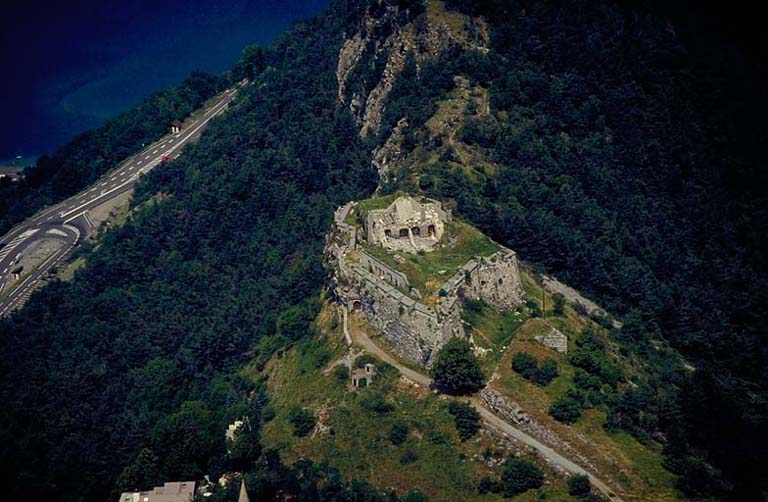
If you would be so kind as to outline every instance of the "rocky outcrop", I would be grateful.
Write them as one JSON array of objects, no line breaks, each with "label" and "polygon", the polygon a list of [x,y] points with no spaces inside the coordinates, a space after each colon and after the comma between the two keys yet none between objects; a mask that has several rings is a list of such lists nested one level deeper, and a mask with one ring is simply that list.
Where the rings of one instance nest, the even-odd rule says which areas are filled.
[{"label": "rocky outcrop", "polygon": [[403,136],[404,132],[408,127],[408,122],[406,118],[402,118],[393,129],[388,139],[380,146],[373,151],[372,162],[379,175],[380,179],[385,180],[390,178],[392,173],[400,166],[405,154],[403,150]]},{"label": "rocky outcrop", "polygon": [[526,414],[519,404],[513,401],[498,391],[487,386],[479,394],[481,402],[505,421],[515,424],[522,430],[541,441],[567,454],[569,458],[577,460],[585,468],[595,471],[595,466],[585,456],[578,452],[569,444],[561,439],[555,432]]},{"label": "rocky outcrop", "polygon": [[546,347],[563,354],[568,352],[567,336],[555,328],[550,326],[550,331],[544,335],[535,336],[534,339]]},{"label": "rocky outcrop", "polygon": [[[431,1],[428,11],[413,18],[407,11],[402,11],[395,2],[385,0],[379,4],[374,15],[369,11],[359,23],[357,31],[346,39],[340,50],[336,74],[338,85],[339,103],[348,105],[357,121],[362,137],[378,133],[387,99],[408,57],[412,56],[418,69],[426,61],[435,57],[448,48],[455,45],[487,52],[488,28],[481,18],[470,18],[457,12],[447,12],[440,1]],[[372,68],[381,68],[379,77],[370,90],[351,90],[350,77],[359,64],[367,64]],[[380,37],[382,33],[388,33],[385,38]]]},{"label": "rocky outcrop", "polygon": [[545,289],[553,294],[558,293],[563,295],[565,299],[584,311],[587,315],[603,318],[609,320],[612,326],[617,329],[621,328],[623,324],[594,302],[581,295],[578,291],[550,276],[546,275],[542,275],[542,283]]}]

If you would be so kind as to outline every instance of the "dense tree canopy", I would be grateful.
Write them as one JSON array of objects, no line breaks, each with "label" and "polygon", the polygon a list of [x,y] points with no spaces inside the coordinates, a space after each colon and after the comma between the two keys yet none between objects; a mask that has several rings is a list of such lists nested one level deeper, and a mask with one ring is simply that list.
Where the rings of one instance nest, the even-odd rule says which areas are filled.
[{"label": "dense tree canopy", "polygon": [[[491,41],[488,54],[456,47],[423,65],[408,57],[383,113],[381,135],[362,142],[350,110],[338,105],[336,71],[340,46],[368,6],[364,0],[337,0],[328,15],[301,24],[270,48],[248,48],[230,78],[254,77],[224,117],[215,121],[182,158],[152,172],[137,189],[131,218],[93,250],[84,251],[86,265],[71,282],[55,282],[33,296],[25,309],[0,325],[0,454],[8,497],[29,500],[105,500],[114,489],[152,483],[167,476],[194,476],[246,465],[249,490],[267,499],[283,492],[305,500],[391,500],[364,483],[344,481],[332,467],[307,461],[286,467],[275,452],[261,452],[256,430],[234,457],[227,456],[223,432],[235,418],[260,415],[266,400],[258,385],[239,376],[238,370],[251,359],[259,369],[275,352],[310,336],[323,280],[321,249],[333,210],[346,201],[369,195],[377,185],[369,154],[404,116],[411,126],[404,139],[404,149],[423,148],[424,160],[382,190],[405,188],[456,201],[457,213],[527,259],[594,297],[625,323],[610,336],[652,376],[628,387],[598,337],[587,334],[568,358],[577,368],[572,389],[549,411],[568,421],[597,403],[610,408],[606,429],[627,431],[644,441],[663,436],[668,460],[686,496],[751,500],[768,490],[765,470],[768,432],[765,361],[768,357],[761,317],[766,311],[766,177],[762,164],[765,106],[739,59],[713,46],[689,47],[659,15],[621,5],[583,1],[448,1],[450,7],[489,17]],[[178,88],[166,91],[40,161],[23,184],[0,184],[0,233],[15,221],[82,188],[221,88],[225,79],[197,75]],[[467,116],[457,137],[494,167],[466,165],[421,130],[457,74],[490,91],[489,114]],[[449,342],[435,364],[435,383],[453,393],[470,393],[482,387],[484,378],[465,341]],[[510,459],[502,480],[509,493],[541,482],[535,471]],[[384,70],[373,60],[350,75],[349,88],[366,93]],[[360,402],[369,413],[389,414],[393,407],[375,390],[367,389]],[[685,371],[663,342],[679,350],[697,371]],[[391,0],[417,16],[423,11],[418,2]],[[415,453],[406,450],[400,462],[413,462]]]},{"label": "dense tree canopy", "polygon": [[464,395],[473,393],[481,389],[485,384],[485,380],[476,357],[473,353],[471,347],[467,341],[459,338],[452,338],[439,351],[433,366],[430,371],[435,386],[447,393],[457,395]]}]

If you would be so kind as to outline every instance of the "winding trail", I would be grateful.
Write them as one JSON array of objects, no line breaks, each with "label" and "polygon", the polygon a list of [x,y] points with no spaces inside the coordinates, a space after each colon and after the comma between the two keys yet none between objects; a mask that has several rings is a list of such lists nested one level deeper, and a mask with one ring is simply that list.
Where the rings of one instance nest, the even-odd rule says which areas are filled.
[{"label": "winding trail", "polygon": [[[526,445],[535,449],[546,459],[553,464],[572,474],[581,474],[589,476],[591,484],[610,500],[617,502],[623,500],[608,485],[577,464],[558,453],[558,452],[500,418],[482,403],[477,397],[473,396],[470,400],[488,426]],[[431,378],[401,364],[374,342],[364,331],[356,329],[350,330],[349,326],[347,309],[343,308],[343,331],[345,337],[383,361],[395,367],[406,378],[416,383],[430,388],[432,384]]]}]

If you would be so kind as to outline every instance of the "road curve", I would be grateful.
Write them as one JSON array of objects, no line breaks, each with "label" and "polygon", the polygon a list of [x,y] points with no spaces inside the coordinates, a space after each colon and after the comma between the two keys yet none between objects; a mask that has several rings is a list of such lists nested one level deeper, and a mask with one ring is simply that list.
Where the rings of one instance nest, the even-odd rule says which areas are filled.
[{"label": "road curve", "polygon": [[[141,176],[165,160],[178,157],[183,146],[193,140],[212,119],[224,111],[237,93],[237,89],[228,89],[214,99],[198,116],[187,119],[183,128],[179,133],[167,135],[121,163],[94,183],[76,195],[44,209],[12,229],[0,239],[0,317],[6,316],[23,305],[48,272],[67,257],[94,228],[87,212],[133,189]],[[51,239],[63,241],[63,246],[53,252],[31,270],[22,270],[20,263],[26,252],[42,239]]]},{"label": "road curve", "polygon": [[[572,474],[581,474],[589,476],[591,484],[611,500],[617,502],[622,501],[608,485],[574,462],[566,458],[550,447],[546,445],[500,418],[484,405],[475,396],[469,399],[479,413],[486,424],[522,443],[535,449],[545,458],[553,464]],[[413,370],[401,364],[380,347],[362,330],[355,330],[351,333],[348,327],[348,316],[347,309],[342,308],[344,337],[353,341],[367,351],[383,361],[395,367],[404,376],[414,382],[427,387],[431,387],[433,381],[428,376]]]}]

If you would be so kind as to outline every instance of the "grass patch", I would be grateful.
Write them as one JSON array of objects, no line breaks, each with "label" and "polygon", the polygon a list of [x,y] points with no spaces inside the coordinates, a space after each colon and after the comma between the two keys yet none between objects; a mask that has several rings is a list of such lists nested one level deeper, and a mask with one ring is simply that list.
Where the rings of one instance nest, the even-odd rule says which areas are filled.
[{"label": "grass patch", "polygon": [[69,282],[73,280],[76,272],[80,269],[84,267],[86,263],[86,259],[83,257],[79,257],[71,262],[66,264],[57,274],[57,278],[65,282]]},{"label": "grass patch", "polygon": [[[320,333],[315,340],[301,343],[270,360],[262,374],[253,366],[248,369],[250,377],[257,380],[266,377],[271,406],[276,416],[262,427],[263,446],[278,448],[288,464],[304,457],[319,462],[326,461],[338,468],[346,479],[364,478],[380,488],[395,491],[400,497],[413,488],[428,494],[430,502],[465,500],[485,502],[500,502],[506,499],[496,494],[479,495],[476,484],[482,476],[498,477],[498,463],[488,464],[489,455],[496,459],[504,458],[512,451],[502,446],[495,437],[483,431],[462,443],[453,417],[448,410],[447,400],[424,388],[407,385],[394,374],[388,375],[388,365],[376,361],[378,374],[369,389],[352,389],[348,382],[341,382],[327,367],[317,368],[318,355],[333,349],[316,344],[325,335],[331,341],[335,332],[332,310],[324,307],[315,323]],[[542,464],[547,480],[545,486],[514,499],[522,501],[547,500],[568,500],[566,481]],[[304,437],[296,437],[291,420],[291,411],[298,408],[310,411],[317,420],[315,428]],[[408,430],[407,434],[392,441],[392,432],[397,426]]]},{"label": "grass patch", "polygon": [[366,199],[360,201],[352,207],[345,220],[345,223],[353,225],[363,225],[368,212],[372,210],[376,210],[385,209],[391,205],[394,200],[401,196],[406,196],[406,193],[399,190],[391,194],[385,196]]},{"label": "grass patch", "polygon": [[676,477],[663,467],[662,447],[656,444],[646,445],[642,444],[630,435],[624,432],[614,433],[608,433],[603,428],[606,416],[604,412],[597,410],[587,410],[576,426],[577,430],[598,441],[605,450],[614,456],[619,456],[631,467],[641,482],[639,484],[636,479],[630,478],[624,479],[629,485],[629,490],[642,496],[644,500],[672,501],[677,500],[674,486]]},{"label": "grass patch", "polygon": [[446,225],[446,232],[442,239],[443,246],[431,252],[422,254],[414,254],[402,253],[405,263],[397,263],[390,252],[380,246],[368,245],[366,250],[392,267],[403,272],[407,277],[411,285],[417,289],[426,301],[436,302],[438,291],[445,281],[470,259],[475,256],[488,256],[498,251],[499,246],[475,228],[458,220],[454,220]]}]

